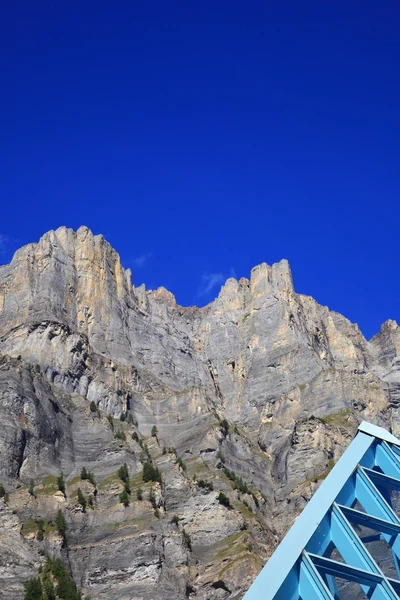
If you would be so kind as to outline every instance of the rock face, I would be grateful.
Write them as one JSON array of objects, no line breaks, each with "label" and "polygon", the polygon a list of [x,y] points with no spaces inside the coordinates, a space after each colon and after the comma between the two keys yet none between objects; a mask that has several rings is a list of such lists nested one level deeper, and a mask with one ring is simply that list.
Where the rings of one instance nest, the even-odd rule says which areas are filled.
[{"label": "rock face", "polygon": [[[18,250],[10,264],[0,268],[0,478],[10,497],[0,500],[0,597],[22,599],[24,580],[37,573],[44,551],[62,556],[82,592],[96,600],[240,599],[299,512],[351,440],[360,421],[368,420],[400,434],[400,327],[392,320],[368,343],[356,325],[306,296],[295,294],[288,262],[254,267],[249,279],[228,280],[215,301],[202,309],[178,307],[172,294],[163,288],[153,291],[132,285],[130,272],[122,268],[119,256],[101,236],[94,236],[85,226],[75,232],[65,227],[48,233],[38,242]],[[143,463],[150,459],[163,475],[161,483],[142,482]],[[126,462],[130,478],[129,507],[118,500],[124,485],[116,471]],[[60,508],[68,524],[67,543],[58,536],[53,519]],[[84,511],[77,501],[77,487],[94,503]],[[83,465],[95,475],[95,483],[79,479]],[[58,491],[57,478],[62,470],[66,483],[66,494]],[[38,518],[44,520],[44,536],[38,535]]]}]

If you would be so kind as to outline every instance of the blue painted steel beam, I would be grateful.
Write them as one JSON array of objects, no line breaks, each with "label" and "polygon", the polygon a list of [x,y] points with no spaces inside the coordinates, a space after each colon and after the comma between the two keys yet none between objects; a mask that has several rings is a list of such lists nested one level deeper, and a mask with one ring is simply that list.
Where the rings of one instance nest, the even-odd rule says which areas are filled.
[{"label": "blue painted steel beam", "polygon": [[[389,490],[393,490],[400,491],[400,480],[389,475],[385,473],[382,473],[378,471],[369,469],[363,466],[364,473],[365,472],[374,484],[376,486],[379,488],[383,488]],[[377,452],[380,451],[378,447]]]},{"label": "blue painted steel beam", "polygon": [[[362,423],[356,437],[307,505],[245,596],[243,600],[341,600],[335,578],[341,578],[358,583],[371,600],[400,600],[400,581],[386,577],[369,553],[366,545],[369,541],[383,539],[390,545],[400,580],[400,520],[391,504],[390,490],[400,491],[400,441],[387,431],[368,423]],[[360,538],[351,523],[374,529],[380,534]],[[339,551],[344,563],[329,558],[335,549]],[[366,513],[356,509],[357,502],[362,506]]]},{"label": "blue painted steel beam", "polygon": [[356,495],[364,509],[370,514],[393,523],[400,523],[400,522],[396,515],[372,481],[365,470],[360,466],[357,471],[355,485]]},{"label": "blue painted steel beam", "polygon": [[304,553],[301,563],[299,578],[299,590],[301,599],[314,600],[334,600],[334,596],[330,592],[321,575],[316,568],[314,564],[310,559],[308,554]]},{"label": "blue painted steel beam", "polygon": [[388,580],[390,584],[396,593],[399,594],[400,592],[400,581],[392,579],[393,578],[388,578]]},{"label": "blue painted steel beam", "polygon": [[351,476],[358,464],[375,440],[370,435],[359,433],[334,467],[329,475],[322,483],[317,491],[271,557],[268,562],[242,600],[274,600],[277,593],[288,575],[289,571],[296,562],[318,526],[323,519],[336,497],[340,492],[344,482]]},{"label": "blue painted steel beam", "polygon": [[[359,467],[356,479],[356,488],[358,483],[359,487],[358,491],[361,503],[368,512],[390,522],[400,525],[400,519],[386,501],[375,485],[372,480],[376,475],[381,475],[376,472],[371,470]],[[390,546],[392,550],[393,559],[398,576],[400,579],[400,540],[399,536],[393,537],[383,533],[383,537]],[[384,479],[387,483],[388,478]]]},{"label": "blue painted steel beam", "polygon": [[377,447],[375,460],[376,466],[381,468],[384,473],[395,478],[398,477],[399,471],[399,460],[395,453],[391,449],[389,445],[385,441]]},{"label": "blue painted steel beam", "polygon": [[[368,598],[391,600],[400,600],[394,588],[391,584],[394,583],[395,587],[400,588],[400,582],[392,580],[388,580],[382,575],[350,566],[345,563],[342,563],[316,555],[308,554],[310,559],[320,572],[352,582],[358,583],[365,592]],[[308,600],[308,598],[303,599]]]},{"label": "blue painted steel beam", "polygon": [[381,534],[377,534],[373,535],[367,536],[360,538],[364,545],[365,544],[372,542],[381,541],[382,539],[382,538]]},{"label": "blue painted steel beam", "polygon": [[382,441],[385,441],[389,443],[398,447],[400,446],[400,440],[393,435],[385,429],[365,421],[363,421],[358,428],[358,432],[363,432]]},{"label": "blue painted steel beam", "polygon": [[[391,586],[388,579],[374,560],[368,551],[367,547],[362,542],[339,506],[335,502],[332,509],[333,517],[340,526],[341,530],[345,533],[347,543],[351,542],[351,549],[350,554],[346,549],[346,555],[340,549],[339,544],[337,546],[343,557],[343,558],[353,566],[362,568],[366,568],[370,572],[377,573],[383,577],[385,592],[386,593],[394,595],[394,590]],[[371,527],[373,523],[369,522],[369,527]],[[368,591],[361,585],[366,593]]]},{"label": "blue painted steel beam", "polygon": [[[368,513],[364,513],[355,509],[341,505],[338,505],[340,509],[350,522],[356,524],[365,526],[390,535],[396,535],[400,533],[400,524],[387,521],[374,516]],[[374,538],[377,536],[369,536]]]},{"label": "blue painted steel beam", "polygon": [[354,530],[344,515],[336,504],[334,504],[331,515],[331,537],[333,542],[343,558],[350,565],[376,573],[381,574],[375,562],[372,558]]},{"label": "blue painted steel beam", "polygon": [[369,587],[382,583],[384,577],[379,574],[351,566],[347,564],[313,554],[307,553],[315,566],[321,571],[337,577],[363,584]]},{"label": "blue painted steel beam", "polygon": [[400,462],[400,448],[393,444],[391,444],[390,447],[391,450],[395,455],[398,459]]}]

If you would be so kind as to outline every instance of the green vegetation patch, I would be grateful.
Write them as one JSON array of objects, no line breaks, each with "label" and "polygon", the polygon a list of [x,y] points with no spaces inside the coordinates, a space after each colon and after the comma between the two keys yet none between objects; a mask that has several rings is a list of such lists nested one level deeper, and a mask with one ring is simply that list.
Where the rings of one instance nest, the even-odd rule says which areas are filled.
[{"label": "green vegetation patch", "polygon": [[194,457],[186,460],[187,470],[187,475],[192,478],[196,475],[198,479],[204,479],[213,474],[207,465],[201,457]]},{"label": "green vegetation patch", "polygon": [[327,415],[318,419],[325,424],[329,425],[338,426],[343,426],[347,427],[350,425],[348,421],[352,414],[351,409],[347,408],[342,411],[338,413],[334,413],[329,415]]},{"label": "green vegetation patch", "polygon": [[[109,486],[118,483],[122,484],[123,483],[119,475],[119,470],[118,470],[106,478],[99,484],[98,488],[102,491],[106,490]],[[141,487],[144,488],[147,486],[143,483],[142,476],[142,471],[140,471],[128,479],[131,490],[136,490]]]},{"label": "green vegetation patch", "polygon": [[51,486],[49,485],[57,486],[57,484],[58,476],[54,475],[48,475],[43,479],[42,484],[45,486]]},{"label": "green vegetation patch", "polygon": [[23,523],[21,531],[22,535],[25,537],[33,533],[36,535],[38,530],[38,525],[33,519],[29,519]]},{"label": "green vegetation patch", "polygon": [[143,529],[147,528],[154,523],[153,515],[140,518],[133,518],[129,520],[125,521],[117,522],[113,522],[107,523],[106,527],[108,532],[113,533],[121,530],[134,529]]},{"label": "green vegetation patch", "polygon": [[[37,520],[29,519],[24,522],[21,529],[21,534],[25,537],[34,534],[37,538],[39,533],[39,529],[41,529],[44,537],[46,537],[53,533],[57,533],[57,527],[55,523],[51,520],[38,518]],[[41,522],[41,528],[39,525]]]},{"label": "green vegetation patch", "polygon": [[136,490],[139,488],[143,487],[142,472],[143,471],[141,471],[137,473],[132,477],[130,479],[130,486],[132,490]]},{"label": "green vegetation patch", "polygon": [[232,505],[233,505],[234,509],[241,513],[242,515],[248,519],[255,518],[256,518],[256,514],[250,509],[250,505],[245,501],[233,501]]},{"label": "green vegetation patch", "polygon": [[77,476],[75,477],[67,483],[68,488],[69,487],[77,484],[81,482],[81,477],[79,476]]},{"label": "green vegetation patch", "polygon": [[244,561],[248,561],[253,563],[258,570],[262,570],[263,564],[260,558],[254,554],[250,552],[245,552],[245,553],[231,561],[222,568],[218,575],[218,579],[223,579],[224,574],[232,567],[239,562]]},{"label": "green vegetation patch", "polygon": [[214,557],[214,560],[222,560],[227,558],[231,556],[236,556],[247,549],[246,542],[249,537],[248,533],[244,531],[240,531],[240,532],[228,537],[221,541],[216,544],[216,549],[217,551]]},{"label": "green vegetation patch", "polygon": [[99,485],[99,490],[104,490],[109,486],[116,483],[122,483],[118,475],[118,471],[115,472],[103,480]]},{"label": "green vegetation patch", "polygon": [[49,535],[57,533],[57,527],[55,523],[53,521],[49,520],[44,520],[44,532],[45,536],[49,536]]},{"label": "green vegetation patch", "polygon": [[35,487],[35,494],[44,495],[51,495],[55,494],[58,490],[58,480],[57,476],[53,475],[49,475],[44,478],[39,486]]}]

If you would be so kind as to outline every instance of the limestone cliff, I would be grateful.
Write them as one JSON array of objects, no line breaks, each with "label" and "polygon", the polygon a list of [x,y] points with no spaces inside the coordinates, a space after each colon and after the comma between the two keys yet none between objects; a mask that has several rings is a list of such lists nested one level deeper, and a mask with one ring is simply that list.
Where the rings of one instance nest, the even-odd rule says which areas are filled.
[{"label": "limestone cliff", "polygon": [[[357,326],[306,296],[295,294],[288,262],[255,266],[248,279],[228,279],[215,301],[203,308],[177,306],[173,295],[163,288],[153,291],[132,285],[130,272],[122,268],[119,256],[101,236],[95,236],[84,226],[76,232],[64,227],[47,233],[39,242],[18,250],[10,264],[0,268],[0,478],[10,498],[0,500],[0,597],[23,598],[23,582],[37,571],[44,551],[61,556],[81,590],[93,599],[240,599],[286,530],[351,440],[359,421],[366,419],[400,433],[400,327],[392,320],[368,343]],[[162,472],[161,484],[142,481],[143,463],[150,460]],[[116,471],[126,462],[129,472],[129,506],[122,505],[119,497],[124,485]],[[63,542],[54,526],[55,515],[60,508],[68,524],[67,542]],[[77,487],[93,502],[84,512],[77,498]],[[95,483],[80,478],[82,466],[94,473]],[[66,483],[65,495],[58,490],[57,479],[62,470]],[[44,522],[44,535],[38,534],[38,518]]]}]

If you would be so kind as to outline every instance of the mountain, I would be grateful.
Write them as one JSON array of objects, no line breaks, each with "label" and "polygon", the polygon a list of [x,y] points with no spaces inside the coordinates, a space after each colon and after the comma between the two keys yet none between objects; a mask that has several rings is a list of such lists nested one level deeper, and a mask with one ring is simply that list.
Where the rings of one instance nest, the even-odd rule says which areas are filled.
[{"label": "mountain", "polygon": [[[18,250],[10,264],[0,267],[0,481],[4,488],[0,502],[0,596],[11,599],[24,598],[23,582],[36,576],[47,555],[60,557],[83,595],[100,600],[240,599],[289,527],[350,442],[360,421],[368,420],[400,434],[400,330],[395,321],[387,321],[368,343],[357,326],[309,297],[295,293],[288,261],[255,266],[248,279],[229,279],[213,302],[203,308],[179,306],[166,288],[150,291],[132,285],[130,271],[123,269],[118,253],[102,238],[83,226],[76,232],[63,227]],[[58,513],[66,520],[65,540],[56,519]]]}]

